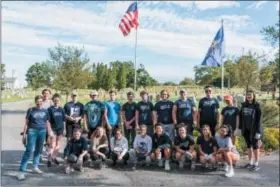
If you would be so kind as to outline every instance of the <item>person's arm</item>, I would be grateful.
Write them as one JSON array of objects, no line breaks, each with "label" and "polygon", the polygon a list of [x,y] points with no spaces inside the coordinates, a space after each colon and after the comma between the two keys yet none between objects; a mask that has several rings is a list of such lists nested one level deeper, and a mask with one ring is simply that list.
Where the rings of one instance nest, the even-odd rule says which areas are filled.
[{"label": "person's arm", "polygon": [[225,108],[223,108],[221,112],[219,125],[219,129],[223,124],[224,118]]},{"label": "person's arm", "polygon": [[180,146],[178,145],[176,145],[174,146],[176,151],[182,154],[186,153],[185,152],[184,150],[180,149]]},{"label": "person's arm", "polygon": [[136,128],[139,128],[139,112],[137,109],[135,112],[135,122]]},{"label": "person's arm", "polygon": [[148,136],[148,141],[147,150],[148,148],[146,155],[150,154],[152,150],[152,140],[150,136]]},{"label": "person's arm", "polygon": [[220,116],[219,109],[220,107],[219,102],[216,98],[215,101],[216,99],[217,111],[217,124],[216,124],[218,128],[219,126],[220,122],[219,124],[220,120]]},{"label": "person's arm", "polygon": [[123,145],[122,146],[123,150],[121,154],[119,155],[122,157],[127,153],[128,149],[128,142],[126,138],[124,138],[123,141]]},{"label": "person's arm", "polygon": [[107,108],[105,108],[104,111],[104,115],[103,115],[105,123],[108,128],[111,128],[111,126],[110,126],[107,114]]},{"label": "person's arm", "polygon": [[200,115],[202,107],[202,100],[199,101],[197,116],[197,128],[199,128],[200,124]]},{"label": "person's arm", "polygon": [[240,123],[239,115],[239,111],[236,116],[236,129],[239,129],[239,121]]},{"label": "person's arm", "polygon": [[243,114],[243,106],[242,104],[240,109],[239,116],[239,129],[242,129],[243,123],[242,112]]},{"label": "person's arm", "polygon": [[175,103],[172,108],[172,119],[174,124],[177,124],[177,107],[176,103]]},{"label": "person's arm", "polygon": [[138,136],[136,136],[133,142],[133,149],[136,149],[137,148]]},{"label": "person's arm", "polygon": [[261,139],[262,130],[261,115],[262,115],[261,110],[259,104],[258,104],[256,108],[256,127],[257,125],[256,129],[256,133],[255,138],[257,139]]},{"label": "person's arm", "polygon": [[63,152],[64,157],[63,155],[64,159],[68,157],[70,154],[70,148],[71,146],[70,141],[68,141],[66,147],[64,149],[64,154]]},{"label": "person's arm", "polygon": [[97,147],[98,151],[100,148],[104,148],[108,147],[108,141],[106,136],[105,142],[104,140],[103,144],[102,144]]},{"label": "person's arm", "polygon": [[65,114],[65,118],[68,120],[72,120],[72,117],[68,115],[69,112],[67,104],[65,104],[64,107]]},{"label": "person's arm", "polygon": [[114,146],[115,148],[114,142],[115,144],[115,138],[113,137],[111,137],[110,142],[110,147],[112,152],[114,152]]},{"label": "person's arm", "polygon": [[163,149],[167,148],[171,148],[172,143],[168,135],[164,134],[164,140],[165,140],[163,144],[158,146],[158,148],[162,148]]},{"label": "person's arm", "polygon": [[154,127],[156,123],[157,125],[157,117],[158,119],[157,111],[153,111],[153,123]]}]

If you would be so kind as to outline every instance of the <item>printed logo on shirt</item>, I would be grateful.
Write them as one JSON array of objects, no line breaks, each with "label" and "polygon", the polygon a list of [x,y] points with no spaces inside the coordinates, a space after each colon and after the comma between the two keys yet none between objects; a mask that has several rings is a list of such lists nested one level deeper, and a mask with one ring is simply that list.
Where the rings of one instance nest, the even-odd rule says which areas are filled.
[{"label": "printed logo on shirt", "polygon": [[188,147],[189,143],[187,140],[186,142],[184,142],[180,143],[180,147]]},{"label": "printed logo on shirt", "polygon": [[139,145],[140,143],[139,148],[140,152],[142,153],[146,153],[148,151],[148,147],[146,143],[147,142],[140,142]]},{"label": "printed logo on shirt", "polygon": [[161,105],[160,108],[160,110],[170,109],[172,107],[169,105]]},{"label": "printed logo on shirt", "polygon": [[180,109],[185,108],[191,108],[190,104],[185,103],[181,103],[180,105],[179,103],[179,107]]},{"label": "printed logo on shirt", "polygon": [[34,118],[44,118],[46,115],[46,113],[44,112],[35,112],[33,115]]},{"label": "printed logo on shirt", "polygon": [[233,109],[229,110],[226,110],[224,115],[227,115],[232,116],[235,112],[235,110]]},{"label": "printed logo on shirt", "polygon": [[244,115],[247,116],[252,115],[253,111],[253,109],[251,108],[245,107],[243,110]]},{"label": "printed logo on shirt", "polygon": [[54,112],[54,116],[62,116],[62,113],[60,112]]},{"label": "printed logo on shirt", "polygon": [[141,105],[140,108],[140,110],[145,111],[146,110],[150,110],[150,106],[148,105]]},{"label": "printed logo on shirt", "polygon": [[70,116],[75,117],[81,116],[80,115],[80,108],[78,107],[73,107],[75,108],[71,108]]},{"label": "printed logo on shirt", "polygon": [[210,107],[214,104],[215,104],[215,101],[213,100],[209,100],[211,101],[204,101],[203,106],[205,107],[207,107],[205,106]]}]

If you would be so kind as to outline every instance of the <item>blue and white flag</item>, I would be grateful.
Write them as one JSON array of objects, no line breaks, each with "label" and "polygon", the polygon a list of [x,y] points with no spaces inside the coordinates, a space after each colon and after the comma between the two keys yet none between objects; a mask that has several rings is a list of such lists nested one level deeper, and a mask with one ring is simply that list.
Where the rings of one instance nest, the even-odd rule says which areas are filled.
[{"label": "blue and white flag", "polygon": [[210,47],[209,48],[205,58],[204,59],[201,65],[203,66],[220,67],[222,63],[222,59],[224,56],[224,30],[222,25],[221,27],[218,31]]}]

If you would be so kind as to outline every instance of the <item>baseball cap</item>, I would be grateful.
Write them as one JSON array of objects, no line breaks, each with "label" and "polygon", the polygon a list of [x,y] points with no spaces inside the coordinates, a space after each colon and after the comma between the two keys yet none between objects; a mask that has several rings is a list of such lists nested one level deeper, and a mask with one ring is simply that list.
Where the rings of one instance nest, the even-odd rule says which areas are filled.
[{"label": "baseball cap", "polygon": [[226,95],[225,97],[224,95],[224,100],[233,100],[233,97],[230,95]]},{"label": "baseball cap", "polygon": [[91,91],[90,95],[98,95],[98,92],[96,90],[92,90],[94,91]]},{"label": "baseball cap", "polygon": [[188,92],[184,89],[181,89],[180,92],[181,93],[185,93]]},{"label": "baseball cap", "polygon": [[72,91],[71,95],[74,96],[74,95],[77,96],[79,94],[75,91]]}]

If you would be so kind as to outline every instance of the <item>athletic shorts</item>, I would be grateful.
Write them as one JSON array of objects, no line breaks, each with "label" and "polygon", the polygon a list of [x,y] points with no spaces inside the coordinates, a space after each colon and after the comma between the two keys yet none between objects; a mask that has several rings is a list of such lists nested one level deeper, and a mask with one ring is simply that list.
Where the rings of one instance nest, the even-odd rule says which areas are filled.
[{"label": "athletic shorts", "polygon": [[81,128],[81,125],[79,124],[66,123],[66,136],[67,138],[71,138],[73,135],[73,130],[76,128]]},{"label": "athletic shorts", "polygon": [[57,130],[53,130],[54,135],[59,136],[63,135],[63,133],[64,129],[55,129]]},{"label": "athletic shorts", "polygon": [[259,149],[258,144],[258,139],[256,139],[253,137],[252,139],[250,138],[251,132],[247,130],[246,129],[244,133],[244,138],[248,149],[249,148],[253,148],[254,150]]}]

